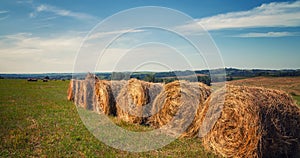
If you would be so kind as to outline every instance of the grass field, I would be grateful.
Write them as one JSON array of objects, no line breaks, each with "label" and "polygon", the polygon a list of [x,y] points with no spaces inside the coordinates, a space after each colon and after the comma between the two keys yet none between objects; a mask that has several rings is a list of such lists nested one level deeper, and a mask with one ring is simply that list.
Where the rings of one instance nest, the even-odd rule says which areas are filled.
[{"label": "grass field", "polygon": [[[28,82],[25,80],[2,80],[0,82],[0,134],[0,157],[80,157],[170,157],[215,157],[213,154],[205,152],[199,139],[179,139],[161,149],[140,153],[130,153],[112,148],[97,140],[85,127],[81,121],[76,108],[72,102],[67,101],[66,94],[68,83],[67,81],[33,82]],[[142,130],[147,127],[140,127],[127,124],[113,119],[119,126],[136,131]]]},{"label": "grass field", "polygon": [[[28,156],[39,157],[43,156],[52,157],[122,157],[217,157],[212,154],[205,152],[199,139],[179,139],[161,149],[140,153],[130,153],[112,148],[97,140],[85,127],[81,121],[76,108],[74,104],[66,100],[66,94],[68,83],[67,81],[33,82],[28,82],[25,80],[2,80],[0,82],[0,133],[0,157],[23,157]],[[260,86],[264,87],[284,90],[293,95],[300,106],[300,77],[296,78],[264,78],[260,77],[233,81],[229,84],[241,85]],[[139,131],[148,130],[147,127],[136,126],[121,122],[116,119],[112,119],[115,123],[124,128],[134,131]]]},{"label": "grass field", "polygon": [[254,77],[256,78],[251,78],[238,80],[230,81],[229,83],[234,85],[238,85],[253,86],[269,88],[281,90],[285,91],[291,95],[296,101],[299,106],[300,106],[300,77]]}]

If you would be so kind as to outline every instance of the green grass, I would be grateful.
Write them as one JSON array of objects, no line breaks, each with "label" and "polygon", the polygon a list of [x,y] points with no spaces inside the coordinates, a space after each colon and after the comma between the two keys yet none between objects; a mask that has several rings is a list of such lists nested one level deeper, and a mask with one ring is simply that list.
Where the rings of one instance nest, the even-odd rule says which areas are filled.
[{"label": "green grass", "polygon": [[293,100],[297,100],[296,101],[299,107],[300,105],[300,96],[296,95],[292,95],[292,97],[295,99]]},{"label": "green grass", "polygon": [[299,107],[300,107],[300,96],[295,93],[296,92],[291,92],[290,94],[296,102]]},{"label": "green grass", "polygon": [[[101,142],[97,139],[86,129],[79,116],[76,108],[74,104],[66,100],[66,94],[68,82],[59,81],[41,82],[28,82],[25,80],[5,80],[1,79],[0,85],[0,157],[80,157],[170,157],[215,157],[213,154],[205,152],[199,139],[178,139],[161,149],[153,151],[138,153],[132,153],[119,150],[110,147]],[[135,131],[147,131],[150,127],[132,125],[118,121],[114,118],[111,118],[115,123],[124,128]]]}]

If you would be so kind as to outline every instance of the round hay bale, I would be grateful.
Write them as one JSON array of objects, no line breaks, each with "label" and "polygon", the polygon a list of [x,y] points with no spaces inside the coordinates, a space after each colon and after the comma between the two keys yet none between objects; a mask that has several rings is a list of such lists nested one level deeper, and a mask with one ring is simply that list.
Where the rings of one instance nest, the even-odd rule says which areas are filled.
[{"label": "round hay bale", "polygon": [[107,115],[111,115],[116,116],[116,101],[115,99],[116,97],[119,93],[121,88],[124,86],[125,82],[126,81],[113,81],[101,80],[96,83],[95,91],[96,101],[96,111],[100,113],[101,112],[102,112]]},{"label": "round hay bale", "polygon": [[162,84],[156,84],[138,80],[136,79],[130,79],[127,83],[121,90],[117,98],[116,104],[117,108],[117,114],[118,118],[122,120],[130,123],[143,124],[147,121],[147,118],[152,114],[149,114],[154,99],[159,92],[162,88]]},{"label": "round hay bale", "polygon": [[[219,155],[226,157],[295,157],[299,156],[300,132],[300,111],[290,96],[284,92],[276,90],[252,87],[244,87],[227,85],[224,104],[218,102],[210,105],[217,106],[223,106],[220,116],[209,133],[203,137],[203,144],[205,148]],[[214,113],[209,114],[213,117]]]},{"label": "round hay bale", "polygon": [[68,90],[67,94],[68,93],[67,99],[70,101],[74,101],[75,93],[76,88],[75,81],[74,79],[71,79],[69,85]]},{"label": "round hay bale", "polygon": [[95,86],[96,104],[96,106],[95,111],[99,113],[102,112],[105,114],[110,114],[113,110],[114,109],[110,108],[111,103],[110,102],[110,94],[111,90],[109,84],[107,82],[109,81],[101,80],[97,82]]},{"label": "round hay bale", "polygon": [[[191,124],[198,110],[200,112],[202,108],[203,103],[210,94],[210,88],[204,84],[196,82],[180,81],[175,81],[165,85],[162,92],[157,96],[154,102],[152,109],[152,115],[149,119],[148,124],[156,128],[165,128],[167,133],[173,135],[182,135]],[[192,135],[192,133],[185,135],[187,136]]]}]

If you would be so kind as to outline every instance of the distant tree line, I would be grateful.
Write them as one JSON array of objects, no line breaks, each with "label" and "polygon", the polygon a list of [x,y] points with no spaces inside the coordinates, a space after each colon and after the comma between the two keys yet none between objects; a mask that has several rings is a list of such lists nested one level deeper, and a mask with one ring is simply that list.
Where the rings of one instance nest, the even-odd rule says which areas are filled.
[{"label": "distant tree line", "polygon": [[[294,70],[273,70],[251,69],[246,69],[226,68],[224,72],[224,69],[204,70],[200,70],[192,71],[188,70],[184,71],[179,71],[157,72],[115,72],[95,73],[100,79],[113,80],[127,80],[131,78],[135,78],[147,81],[154,82],[161,82],[168,83],[177,80],[182,79],[192,81],[192,82],[197,81],[205,83],[209,85],[212,82],[220,82],[226,80],[231,80],[245,78],[261,76],[269,77],[267,76],[273,77],[300,76],[300,69]],[[87,73],[45,73],[43,74],[0,74],[0,78],[9,79],[24,79],[33,78],[42,79],[46,77],[51,80],[65,80],[73,78],[78,79],[84,79]],[[209,75],[213,73],[215,75]],[[190,78],[186,76],[192,76]],[[194,77],[197,76],[197,79]]]},{"label": "distant tree line", "polygon": [[265,70],[257,69],[245,70],[241,69],[227,68],[226,71],[227,76],[239,77],[240,76],[249,77],[266,76],[278,77],[295,76],[300,76],[300,69],[296,70]]},{"label": "distant tree line", "polygon": [[[186,80],[192,82],[202,82],[208,85],[211,85],[211,80],[209,76],[196,76],[195,73],[192,75],[191,76],[191,72],[180,73],[176,72],[152,73],[143,73],[133,74],[126,72],[113,72],[111,75],[107,76],[102,75],[98,76],[100,79],[115,80],[128,80],[132,78],[135,78],[149,82],[160,83],[169,83],[178,80]],[[186,75],[188,76],[183,76]]]}]

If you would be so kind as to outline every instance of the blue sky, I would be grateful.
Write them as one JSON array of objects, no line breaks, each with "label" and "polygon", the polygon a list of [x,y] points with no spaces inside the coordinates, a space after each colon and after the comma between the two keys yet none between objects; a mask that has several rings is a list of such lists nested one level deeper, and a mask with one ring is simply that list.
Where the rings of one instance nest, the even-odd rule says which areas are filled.
[{"label": "blue sky", "polygon": [[[211,36],[219,50],[225,67],[248,68],[277,69],[300,69],[300,1],[261,1],[247,0],[241,1],[231,0],[179,1],[177,2],[169,0],[138,0],[118,1],[114,0],[108,1],[94,1],[88,0],[83,2],[78,0],[66,1],[53,0],[51,1],[21,1],[2,0],[0,3],[0,73],[30,73],[53,72],[72,72],[77,53],[82,41],[89,31],[93,28],[100,22],[110,16],[118,12],[135,7],[148,6],[158,6],[165,7],[177,10],[186,14],[193,18],[195,22],[207,30]],[[140,40],[146,37],[150,38],[154,41],[169,41],[170,45],[185,45],[179,44],[182,40],[174,40],[173,35],[165,35],[163,40],[159,31],[152,33],[149,37],[149,31],[136,31],[127,37],[129,41]],[[127,44],[125,39],[120,38],[115,45],[119,47],[112,49],[106,53],[107,59],[100,64],[98,71],[110,71],[109,67],[113,67],[116,63],[115,56],[110,55],[124,50]],[[175,51],[172,49],[167,50],[160,45],[154,44],[145,46],[148,50],[157,51],[155,55],[159,57],[161,52]],[[175,64],[179,62],[175,55],[166,53],[160,56]],[[204,60],[189,59],[196,63],[198,69],[207,69]],[[126,64],[126,60],[132,61],[137,56],[133,50],[133,55],[124,58],[122,68]],[[192,34],[196,28],[187,24],[184,28],[186,32]],[[150,64],[143,69],[148,69],[159,70],[160,68]],[[137,49],[135,51],[144,51],[144,56],[152,53],[144,49]],[[130,19],[124,19],[124,23],[130,21]],[[115,34],[108,31],[106,34]],[[177,65],[176,69],[182,65]],[[138,66],[138,62],[134,63]]]}]

